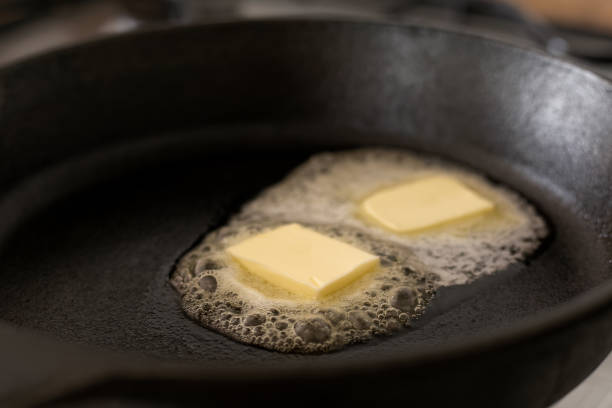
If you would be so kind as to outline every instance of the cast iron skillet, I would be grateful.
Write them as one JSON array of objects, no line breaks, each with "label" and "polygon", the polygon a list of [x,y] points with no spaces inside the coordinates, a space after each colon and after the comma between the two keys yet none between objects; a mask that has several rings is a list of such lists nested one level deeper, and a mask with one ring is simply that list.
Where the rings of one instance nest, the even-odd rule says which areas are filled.
[{"label": "cast iron skillet", "polygon": [[[473,36],[430,28],[366,23],[318,21],[259,21],[171,29],[135,34],[62,50],[17,63],[0,71],[0,231],[3,242],[0,277],[0,385],[2,406],[44,403],[76,406],[114,403],[145,405],[260,403],[312,406],[333,403],[363,405],[542,407],[552,403],[581,381],[612,349],[612,205],[612,84],[583,69],[543,55]],[[181,314],[178,297],[166,281],[176,259],[205,232],[223,223],[244,201],[283,176],[313,152],[370,145],[405,147],[463,163],[523,193],[545,214],[553,232],[540,251],[527,262],[470,285],[441,291],[429,314],[410,330],[324,355],[280,354],[237,343],[197,325]]]}]

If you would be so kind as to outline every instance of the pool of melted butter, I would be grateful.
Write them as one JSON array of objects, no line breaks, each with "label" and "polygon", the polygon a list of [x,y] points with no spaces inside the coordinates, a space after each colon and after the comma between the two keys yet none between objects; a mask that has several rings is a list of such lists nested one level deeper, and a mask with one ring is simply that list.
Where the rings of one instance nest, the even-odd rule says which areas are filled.
[{"label": "pool of melted butter", "polygon": [[[389,335],[419,318],[439,287],[468,283],[522,261],[537,248],[548,232],[545,222],[525,199],[507,188],[490,182],[483,176],[451,163],[403,150],[381,149],[361,149],[316,155],[290,173],[285,179],[267,189],[248,203],[222,227],[209,233],[199,244],[180,259],[171,277],[171,283],[180,294],[182,307],[187,315],[204,326],[220,332],[236,340],[278,351],[308,353],[334,350],[381,335]],[[259,233],[293,221],[381,257],[381,267],[321,300],[304,299],[243,270],[225,251],[227,247]],[[363,199],[377,190],[434,174],[445,174],[455,178],[495,204],[495,211],[415,233],[399,235],[370,224],[358,216],[357,208]]]}]

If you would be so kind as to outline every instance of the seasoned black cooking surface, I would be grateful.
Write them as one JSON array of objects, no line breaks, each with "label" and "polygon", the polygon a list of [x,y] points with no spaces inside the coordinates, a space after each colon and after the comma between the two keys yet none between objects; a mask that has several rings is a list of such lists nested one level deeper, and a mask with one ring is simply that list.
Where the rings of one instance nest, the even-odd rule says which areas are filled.
[{"label": "seasoned black cooking surface", "polygon": [[324,356],[285,355],[237,343],[198,325],[182,314],[177,294],[167,282],[173,263],[202,234],[221,223],[245,201],[265,186],[275,182],[307,157],[310,152],[268,153],[236,150],[230,153],[202,152],[198,157],[146,168],[92,187],[66,198],[23,225],[6,246],[0,262],[0,319],[22,326],[40,329],[62,339],[169,359],[220,360],[255,363],[263,358],[270,360],[332,358],[363,355],[381,348],[400,348],[423,342],[444,342],[459,335],[506,325],[519,318],[563,302],[599,281],[597,270],[605,270],[597,245],[591,245],[593,234],[569,208],[564,208],[549,186],[541,185],[539,197],[529,196],[549,219],[554,235],[530,262],[468,286],[442,289],[432,307],[436,313],[428,315],[412,329]]},{"label": "seasoned black cooking surface", "polygon": [[[137,389],[135,399],[176,402],[179,397],[209,406],[293,401],[311,407],[323,401],[354,406],[392,405],[407,399],[416,406],[542,407],[551,405],[592,371],[612,347],[610,294],[611,218],[610,196],[612,84],[581,68],[540,54],[469,35],[424,27],[350,22],[282,20],[220,24],[147,31],[58,51],[0,69],[0,213],[0,326],[4,334],[0,406],[31,405],[2,403],[7,391],[20,401],[49,400],[46,391],[65,394],[67,385],[81,387],[101,379],[95,388],[111,400]],[[200,327],[182,315],[175,292],[166,284],[173,262],[208,228],[218,224],[263,186],[275,182],[310,153],[328,148],[377,145],[403,147],[430,152],[479,170],[523,193],[547,218],[555,234],[529,265],[468,286],[441,291],[432,309],[444,313],[426,317],[416,329],[323,356],[282,355],[239,344]],[[56,163],[66,164],[27,184],[15,195],[6,195],[6,189]],[[47,336],[99,347],[100,353],[53,342]],[[511,327],[463,342],[457,337],[506,325]],[[527,321],[513,322],[569,300],[571,304]],[[120,144],[134,147],[109,160],[104,151]],[[134,152],[144,145],[160,148],[145,160]],[[155,356],[171,363],[143,362],[137,355]],[[167,143],[147,145],[154,135],[167,136]],[[38,216],[21,219],[33,207],[44,209]],[[448,347],[414,348],[423,343],[446,343]],[[51,207],[47,202],[56,193],[64,198]],[[68,196],[60,192],[72,186],[81,192]],[[39,329],[43,336],[14,327]],[[573,296],[598,285],[588,296]],[[105,184],[90,184],[92,178],[106,179]],[[120,351],[118,360],[104,350]],[[280,155],[280,148],[298,153]]]}]

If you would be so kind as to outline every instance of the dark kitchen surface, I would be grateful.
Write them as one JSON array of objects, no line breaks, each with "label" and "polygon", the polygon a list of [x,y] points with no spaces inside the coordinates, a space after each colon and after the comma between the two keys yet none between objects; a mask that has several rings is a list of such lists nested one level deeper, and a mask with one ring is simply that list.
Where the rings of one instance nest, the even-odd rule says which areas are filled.
[{"label": "dark kitchen surface", "polygon": [[[532,37],[522,24],[509,20],[483,15],[457,17],[456,13],[429,7],[401,8],[389,15],[398,2],[383,1],[374,6],[372,2],[364,1],[353,2],[339,1],[333,3],[316,1],[308,5],[301,1],[209,1],[204,5],[195,1],[175,2],[161,2],[166,6],[158,8],[143,6],[144,2],[104,1],[77,2],[69,8],[59,2],[56,9],[46,11],[43,15],[34,14],[25,22],[19,22],[0,31],[0,63],[6,63],[48,49],[78,42],[88,39],[164,24],[186,24],[206,20],[222,20],[235,17],[254,18],[272,15],[319,14],[334,14],[363,18],[390,19],[396,22],[417,22],[466,27],[471,30],[482,31],[493,37],[527,46],[546,48],[555,53],[562,53],[564,49],[563,38],[556,42],[542,44]],[[612,406],[612,355],[584,382],[555,406],[555,408],[581,407],[586,408],[604,408]],[[588,65],[602,73],[612,76],[612,65],[607,62],[575,59],[580,63]]]}]

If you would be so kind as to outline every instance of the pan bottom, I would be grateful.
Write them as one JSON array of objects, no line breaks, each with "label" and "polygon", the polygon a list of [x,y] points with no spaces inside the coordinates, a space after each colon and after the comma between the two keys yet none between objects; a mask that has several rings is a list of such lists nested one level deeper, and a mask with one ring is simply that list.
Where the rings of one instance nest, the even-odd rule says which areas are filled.
[{"label": "pan bottom", "polygon": [[[162,161],[149,161],[145,164],[133,163],[131,171],[88,186],[64,197],[21,224],[7,242],[1,255],[0,318],[21,327],[39,329],[63,340],[169,359],[255,363],[261,360],[316,359],[322,355],[282,354],[238,343],[198,325],[183,314],[177,294],[168,283],[168,275],[177,259],[205,233],[220,225],[248,199],[264,187],[275,182],[319,148],[312,147],[255,151],[250,148],[216,149],[200,142],[195,146],[183,145],[185,155]],[[605,251],[597,247],[596,233],[581,221],[580,215],[554,193],[555,187],[508,170],[507,174],[495,177],[516,186],[526,185],[525,195],[548,217],[554,233],[544,247],[531,260],[470,284],[442,289],[423,318],[412,329],[327,354],[326,358],[353,358],[380,348],[407,348],[415,344],[448,342],[458,337],[505,326],[519,319],[558,305],[604,280]],[[537,197],[529,192],[540,191]]]}]

